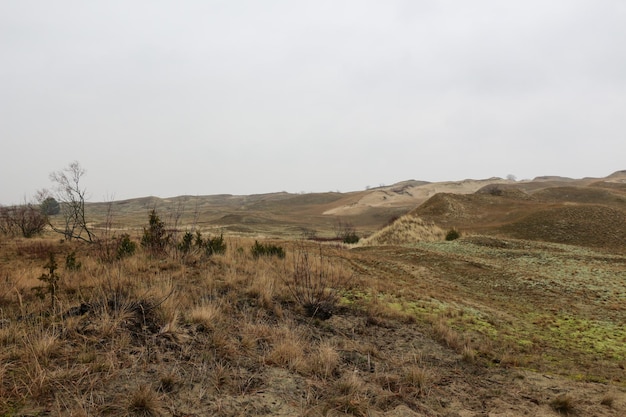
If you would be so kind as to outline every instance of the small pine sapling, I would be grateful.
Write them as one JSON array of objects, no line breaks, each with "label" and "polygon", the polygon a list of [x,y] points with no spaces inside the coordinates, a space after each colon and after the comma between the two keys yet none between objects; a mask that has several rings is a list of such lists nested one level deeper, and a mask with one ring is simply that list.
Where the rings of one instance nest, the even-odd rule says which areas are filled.
[{"label": "small pine sapling", "polygon": [[39,298],[44,299],[47,293],[49,294],[51,299],[50,312],[54,313],[56,305],[56,291],[58,282],[60,277],[56,271],[58,266],[53,252],[50,252],[48,260],[44,267],[48,272],[41,275],[38,279],[46,285],[35,287],[33,289]]}]

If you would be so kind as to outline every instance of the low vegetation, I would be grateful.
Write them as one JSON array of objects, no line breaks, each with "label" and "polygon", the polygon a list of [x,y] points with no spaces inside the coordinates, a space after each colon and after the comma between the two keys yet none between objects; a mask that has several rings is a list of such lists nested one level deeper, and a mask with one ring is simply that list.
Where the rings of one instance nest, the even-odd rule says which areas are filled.
[{"label": "low vegetation", "polygon": [[450,229],[446,234],[445,239],[446,241],[450,241],[458,239],[461,236],[459,231],[458,230],[453,228],[454,229]]},{"label": "low vegetation", "polygon": [[[619,270],[623,258],[568,248],[486,238],[459,239],[452,242],[424,243],[411,247],[349,249],[312,243],[290,244],[289,256],[253,256],[253,247],[278,244],[231,237],[223,252],[207,256],[200,251],[183,259],[170,250],[160,257],[144,246],[112,263],[99,260],[96,246],[48,238],[0,241],[0,255],[4,259],[0,289],[0,395],[1,415],[45,414],[130,415],[238,415],[244,410],[247,415],[360,415],[427,410],[433,416],[446,415],[441,398],[499,395],[520,412],[544,409],[564,414],[582,412],[595,402],[609,416],[623,412],[623,394],[619,389],[626,353],[617,321],[623,314],[620,292],[604,293],[601,279]],[[515,388],[525,369],[536,369],[557,377],[603,384],[576,388],[575,382],[562,383],[586,401],[558,394],[546,399],[535,383]],[[556,296],[583,287],[605,297],[593,316],[573,312],[578,305]],[[446,381],[464,371],[464,392],[450,391]],[[510,266],[505,275],[494,267],[501,258]],[[544,284],[559,290],[554,296],[546,296]],[[440,291],[451,286],[467,286],[467,291]],[[545,281],[545,265],[551,265],[552,281]],[[499,382],[481,388],[487,375]],[[525,294],[517,303],[507,294]]]},{"label": "low vegetation", "polygon": [[361,241],[360,245],[370,246],[383,245],[391,245],[404,244],[408,242],[423,241],[438,241],[443,239],[445,233],[442,229],[432,222],[428,222],[416,216],[403,216],[393,222],[367,238]]},{"label": "low vegetation", "polygon": [[251,249],[251,253],[254,258],[257,258],[263,256],[275,256],[281,259],[285,257],[285,252],[282,246],[270,243],[260,243],[256,239],[254,245]]},{"label": "low vegetation", "polygon": [[[317,241],[225,234],[218,228],[202,230],[195,221],[183,222],[156,209],[141,213],[141,226],[130,228],[107,221],[86,223],[90,231],[72,229],[71,239],[47,231],[26,239],[21,233],[0,234],[0,415],[222,416],[263,415],[342,416],[567,415],[622,416],[626,409],[626,330],[626,258],[622,252],[583,238],[589,246],[502,236],[504,228],[481,230],[490,221],[479,208],[481,200],[499,208],[500,219],[511,217],[512,224],[532,224],[546,236],[534,217],[517,218],[518,195],[504,187],[502,193],[484,192],[472,197],[437,196],[419,212],[399,217],[378,232],[349,246],[334,238]],[[586,223],[585,213],[614,213],[593,209],[563,211]],[[455,225],[462,226],[463,234],[448,238]],[[338,231],[353,228],[346,222]]]}]

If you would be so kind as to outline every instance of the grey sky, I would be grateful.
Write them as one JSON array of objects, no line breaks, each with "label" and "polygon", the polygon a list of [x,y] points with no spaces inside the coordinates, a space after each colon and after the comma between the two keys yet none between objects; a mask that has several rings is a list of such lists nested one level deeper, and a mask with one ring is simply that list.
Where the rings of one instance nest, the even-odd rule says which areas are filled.
[{"label": "grey sky", "polygon": [[16,203],[50,185],[48,174],[77,159],[88,171],[83,181],[94,201],[156,195],[248,194],[281,191],[350,191],[410,179],[437,181],[515,175],[521,179],[540,175],[605,176],[626,166],[626,4],[623,0],[431,1],[338,1],[163,1],[4,0],[0,2],[0,204]]}]

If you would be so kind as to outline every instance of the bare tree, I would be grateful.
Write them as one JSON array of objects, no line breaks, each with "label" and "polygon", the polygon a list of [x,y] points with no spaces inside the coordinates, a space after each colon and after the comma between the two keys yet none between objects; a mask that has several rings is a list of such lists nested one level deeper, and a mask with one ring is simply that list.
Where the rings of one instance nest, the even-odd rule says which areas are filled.
[{"label": "bare tree", "polygon": [[57,199],[60,203],[61,213],[63,221],[62,228],[50,223],[53,230],[64,235],[67,240],[77,239],[89,242],[94,242],[95,236],[89,228],[85,216],[86,189],[82,187],[81,180],[86,172],[82,167],[79,162],[75,161],[62,170],[56,171],[50,174],[50,179],[55,185],[54,189]]}]

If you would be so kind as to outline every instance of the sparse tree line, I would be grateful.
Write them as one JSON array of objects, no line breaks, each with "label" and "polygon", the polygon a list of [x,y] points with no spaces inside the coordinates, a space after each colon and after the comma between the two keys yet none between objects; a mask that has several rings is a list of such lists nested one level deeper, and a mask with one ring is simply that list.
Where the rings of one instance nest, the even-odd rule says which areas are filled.
[{"label": "sparse tree line", "polygon": [[[47,230],[51,230],[61,235],[68,241],[76,240],[94,244],[101,260],[110,261],[119,260],[134,254],[137,246],[128,233],[117,235],[112,232],[112,224],[113,214],[110,206],[106,218],[104,228],[97,231],[89,224],[86,214],[87,191],[82,182],[86,170],[75,160],[65,168],[49,174],[54,188],[39,190],[32,201],[19,205],[0,207],[0,233],[6,236],[31,238],[40,235]],[[170,256],[182,258],[193,253],[211,255],[225,252],[226,246],[223,236],[211,237],[203,236],[200,231],[186,231],[179,239],[178,222],[183,209],[179,206],[179,213],[174,217],[174,228],[168,228],[158,215],[156,208],[149,213],[148,225],[144,228],[139,244],[153,256]]]},{"label": "sparse tree line", "polygon": [[[110,262],[132,256],[135,252],[138,246],[128,233],[116,234],[112,231],[113,216],[111,204],[106,215],[103,228],[96,230],[89,223],[85,212],[87,192],[81,181],[87,171],[76,160],[63,169],[50,174],[50,179],[53,183],[52,190],[44,189],[37,192],[33,202],[26,202],[21,205],[0,207],[0,234],[12,237],[20,236],[30,238],[41,234],[46,230],[51,230],[63,236],[64,240],[70,241],[75,240],[93,244],[101,260]],[[178,223],[183,211],[183,207],[178,207],[172,217],[173,225],[167,226],[154,207],[148,215],[148,222],[139,239],[140,246],[153,257],[170,257],[183,260],[192,255],[210,256],[216,254],[223,254],[226,250],[226,245],[223,235],[215,236],[206,236],[194,227],[183,232],[179,230]],[[260,256],[277,256],[282,258],[286,255],[281,247],[256,243],[250,253],[256,258]]]},{"label": "sparse tree line", "polygon": [[[82,183],[86,170],[75,160],[62,169],[51,173],[49,177],[53,184],[52,189],[43,189],[37,192],[32,202],[6,207],[0,206],[0,234],[30,238],[41,234],[48,229],[62,235],[66,241],[78,240],[95,244],[100,247],[104,259],[110,260],[119,259],[133,252],[131,237],[127,234],[116,236],[111,233],[112,214],[110,205],[104,229],[96,232],[88,222],[86,215],[87,190]],[[223,237],[204,238],[199,231],[185,231],[179,240],[178,221],[182,213],[182,208],[178,206],[178,211],[174,214],[172,228],[168,229],[155,209],[149,214],[149,223],[141,239],[141,245],[154,255],[162,255],[170,251],[177,257],[183,257],[195,252],[202,252],[206,254],[223,253],[225,246]],[[357,243],[360,239],[352,223],[339,221],[334,226],[336,238],[328,240],[337,240],[347,244]],[[266,248],[256,246],[253,250],[254,256],[263,255]],[[278,254],[270,249],[268,253],[272,255]]]}]

